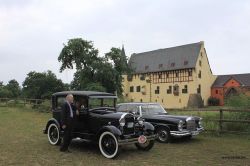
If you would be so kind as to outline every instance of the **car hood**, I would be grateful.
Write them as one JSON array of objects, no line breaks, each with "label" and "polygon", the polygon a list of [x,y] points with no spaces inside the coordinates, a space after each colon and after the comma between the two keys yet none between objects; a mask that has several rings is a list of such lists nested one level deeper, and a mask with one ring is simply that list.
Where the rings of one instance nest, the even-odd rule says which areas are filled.
[{"label": "car hood", "polygon": [[103,113],[102,117],[107,118],[119,119],[126,114],[128,113],[116,112],[108,112],[104,114]]},{"label": "car hood", "polygon": [[165,114],[163,115],[154,115],[155,118],[161,118],[162,119],[163,118],[167,120],[168,119],[172,120],[173,119],[183,120],[181,121],[185,122],[187,118],[191,118],[189,117],[196,119],[194,120],[198,120],[201,118],[192,116],[180,115],[171,115]]}]

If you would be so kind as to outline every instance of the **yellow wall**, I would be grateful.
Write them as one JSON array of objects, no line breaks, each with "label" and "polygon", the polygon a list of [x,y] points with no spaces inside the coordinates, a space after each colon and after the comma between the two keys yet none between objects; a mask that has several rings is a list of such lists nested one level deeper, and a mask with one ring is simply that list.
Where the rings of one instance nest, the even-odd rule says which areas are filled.
[{"label": "yellow wall", "polygon": [[[124,95],[127,100],[137,102],[143,101],[144,102],[155,102],[160,103],[163,107],[168,108],[182,108],[187,107],[189,96],[191,94],[196,94],[199,83],[201,86],[201,96],[204,101],[204,104],[207,105],[207,101],[210,96],[211,87],[216,77],[212,75],[209,64],[205,49],[203,44],[196,64],[196,68],[192,70],[192,75],[193,81],[185,82],[162,83],[153,83],[152,79],[153,77],[153,73],[148,73],[145,80],[141,80],[140,79],[140,74],[133,75],[133,78],[131,82],[128,81],[126,75],[123,76],[123,85]],[[169,86],[173,86],[177,84],[179,87],[179,96],[175,96],[173,93],[173,88],[171,94],[167,94],[167,90]],[[145,87],[145,95],[141,92],[136,92],[136,86]],[[182,90],[186,84],[188,87],[188,93],[186,94],[182,93]],[[160,93],[155,95],[155,90],[158,85],[160,88]],[[130,86],[134,86],[134,92],[130,92]],[[199,71],[201,71],[201,78],[198,78]],[[150,80],[151,77],[151,83],[147,82],[146,79]],[[199,62],[201,60],[201,66],[200,66]],[[151,93],[151,101],[150,98],[150,91]]]}]

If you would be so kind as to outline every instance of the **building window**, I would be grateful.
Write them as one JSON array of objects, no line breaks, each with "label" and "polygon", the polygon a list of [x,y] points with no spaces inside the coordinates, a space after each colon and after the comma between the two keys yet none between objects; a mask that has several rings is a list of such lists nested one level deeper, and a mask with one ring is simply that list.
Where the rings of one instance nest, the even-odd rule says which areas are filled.
[{"label": "building window", "polygon": [[216,90],[215,93],[218,94],[218,90]]},{"label": "building window", "polygon": [[177,72],[175,73],[176,77],[179,77],[179,73]]},{"label": "building window", "polygon": [[174,88],[173,92],[175,96],[179,96],[179,86],[176,84],[174,87]]},{"label": "building window", "polygon": [[159,64],[159,68],[160,70],[163,66],[163,64]]},{"label": "building window", "polygon": [[140,92],[141,91],[141,87],[139,86],[136,87],[136,92]]},{"label": "building window", "polygon": [[202,62],[203,61],[199,60],[199,66],[202,66]]},{"label": "building window", "polygon": [[171,94],[172,92],[172,86],[169,86],[168,90],[167,88],[167,94]]},{"label": "building window", "polygon": [[198,78],[201,78],[201,71],[199,71]]},{"label": "building window", "polygon": [[182,88],[182,93],[186,94],[187,92],[188,94],[188,86],[186,85],[185,85],[183,90]]},{"label": "building window", "polygon": [[133,80],[133,76],[131,75],[127,75],[127,81],[131,82]]},{"label": "building window", "polygon": [[142,98],[141,100],[140,98],[140,102],[143,102]]},{"label": "building window", "polygon": [[192,76],[192,70],[189,70],[188,72],[188,76]]},{"label": "building window", "polygon": [[184,65],[188,65],[188,61],[184,61]]},{"label": "building window", "polygon": [[160,92],[160,87],[158,85],[156,91],[155,89],[155,94],[159,94]]},{"label": "building window", "polygon": [[158,75],[159,80],[160,79],[162,79],[162,74],[160,72]]},{"label": "building window", "polygon": [[140,80],[145,80],[145,74],[141,74],[140,76]]},{"label": "building window", "polygon": [[199,84],[197,89],[197,93],[200,94],[201,92],[201,85]]},{"label": "building window", "polygon": [[134,87],[132,86],[130,86],[130,92],[134,92]]},{"label": "building window", "polygon": [[168,74],[167,72],[166,77],[169,78],[169,73]]},{"label": "building window", "polygon": [[147,64],[145,67],[145,70],[148,70],[149,68],[149,66]]}]

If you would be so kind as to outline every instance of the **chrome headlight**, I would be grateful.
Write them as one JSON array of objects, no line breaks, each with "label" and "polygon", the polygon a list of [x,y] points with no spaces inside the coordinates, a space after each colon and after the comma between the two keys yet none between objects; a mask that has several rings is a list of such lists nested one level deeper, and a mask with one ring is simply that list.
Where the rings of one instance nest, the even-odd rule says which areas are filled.
[{"label": "chrome headlight", "polygon": [[123,118],[122,117],[119,121],[121,127],[124,127],[125,125],[125,119]]},{"label": "chrome headlight", "polygon": [[181,131],[183,130],[183,121],[181,119],[178,124],[178,130]]},{"label": "chrome headlight", "polygon": [[143,125],[144,121],[143,118],[139,117],[138,116],[137,120],[139,124],[139,125]]}]

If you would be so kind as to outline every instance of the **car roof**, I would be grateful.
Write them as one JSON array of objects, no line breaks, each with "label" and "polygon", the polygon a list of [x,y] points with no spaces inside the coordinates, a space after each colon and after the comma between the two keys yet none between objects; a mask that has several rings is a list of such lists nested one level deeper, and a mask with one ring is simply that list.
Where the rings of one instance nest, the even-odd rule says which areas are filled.
[{"label": "car roof", "polygon": [[52,95],[55,96],[61,96],[69,94],[76,95],[86,96],[89,97],[94,96],[98,96],[102,97],[107,96],[116,98],[116,95],[109,93],[104,92],[90,91],[64,91],[60,92],[57,92]]},{"label": "car roof", "polygon": [[120,105],[143,105],[156,104],[160,104],[158,103],[153,103],[139,102],[129,102],[127,103],[121,103],[117,104],[117,106]]}]

